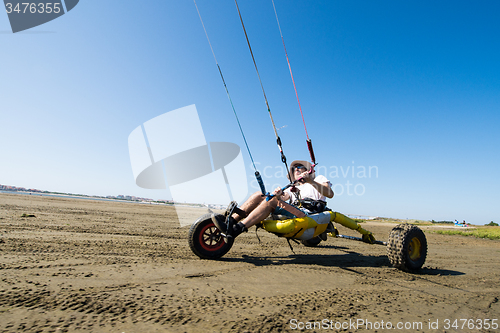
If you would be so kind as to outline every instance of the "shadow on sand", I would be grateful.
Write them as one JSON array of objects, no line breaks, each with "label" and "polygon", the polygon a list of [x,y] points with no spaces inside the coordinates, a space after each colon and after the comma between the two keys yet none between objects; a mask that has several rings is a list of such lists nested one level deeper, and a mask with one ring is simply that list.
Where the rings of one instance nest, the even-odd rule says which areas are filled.
[{"label": "shadow on sand", "polygon": [[[359,274],[363,274],[351,269],[362,267],[374,267],[393,268],[390,262],[386,255],[365,255],[350,251],[346,247],[326,246],[322,246],[343,251],[345,254],[291,254],[287,256],[259,256],[243,255],[239,258],[221,258],[220,261],[235,262],[245,262],[256,266],[281,265],[314,265],[326,267],[335,267],[351,271]],[[424,276],[457,276],[464,275],[465,273],[451,270],[436,268],[424,267],[418,271],[406,274],[412,274]]]}]

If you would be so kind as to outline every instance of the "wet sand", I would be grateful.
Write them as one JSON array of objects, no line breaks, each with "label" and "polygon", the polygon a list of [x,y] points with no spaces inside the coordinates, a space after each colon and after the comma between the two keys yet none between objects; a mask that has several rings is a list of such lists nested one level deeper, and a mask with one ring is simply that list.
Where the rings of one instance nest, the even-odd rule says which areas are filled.
[{"label": "wet sand", "polygon": [[[180,227],[173,207],[113,202],[7,194],[0,194],[0,332],[294,332],[303,326],[306,330],[317,322],[316,331],[335,331],[335,325],[352,323],[343,332],[383,332],[381,322],[395,326],[399,323],[417,325],[404,332],[500,332],[500,327],[496,330],[481,328],[476,323],[473,329],[460,330],[461,319],[500,319],[500,241],[435,234],[424,228],[429,246],[427,261],[419,274],[410,274],[392,268],[386,256],[386,248],[345,239],[329,239],[313,249],[293,244],[294,254],[285,240],[259,230],[260,244],[253,229],[238,238],[229,253],[217,261],[201,260],[191,252],[187,242],[188,227]],[[386,240],[394,224],[367,222],[364,227],[373,232],[378,240]],[[446,320],[459,320],[459,330],[445,329]],[[356,233],[339,226],[340,233],[352,235]],[[373,326],[351,326],[362,321],[370,322]],[[438,329],[430,328],[428,324],[437,322]]]}]

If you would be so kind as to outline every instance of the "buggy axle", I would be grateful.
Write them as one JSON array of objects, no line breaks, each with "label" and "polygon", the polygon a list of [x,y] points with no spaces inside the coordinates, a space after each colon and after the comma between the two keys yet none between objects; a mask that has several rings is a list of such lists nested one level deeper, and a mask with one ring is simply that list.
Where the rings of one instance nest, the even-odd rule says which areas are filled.
[{"label": "buggy axle", "polygon": [[[334,235],[334,237],[339,238],[343,238],[353,240],[360,241],[364,242],[362,238],[358,237],[343,235]],[[384,245],[386,246],[387,244],[387,242],[386,242],[375,240],[373,243],[373,244]]]}]

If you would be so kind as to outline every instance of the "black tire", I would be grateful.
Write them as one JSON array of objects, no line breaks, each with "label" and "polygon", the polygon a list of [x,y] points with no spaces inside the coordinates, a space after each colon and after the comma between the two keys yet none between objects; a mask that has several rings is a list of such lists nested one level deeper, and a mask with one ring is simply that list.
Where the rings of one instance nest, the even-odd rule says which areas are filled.
[{"label": "black tire", "polygon": [[301,240],[301,242],[304,246],[309,247],[315,247],[323,240],[318,236],[308,240]]},{"label": "black tire", "polygon": [[202,259],[219,259],[229,251],[233,245],[234,239],[226,241],[214,224],[211,219],[211,214],[205,214],[196,220],[192,225],[188,233],[189,245],[194,254],[195,254]]},{"label": "black tire", "polygon": [[422,230],[416,226],[404,223],[393,228],[389,236],[387,251],[388,257],[392,265],[397,268],[407,272],[414,272],[420,269],[423,265],[426,259],[427,251],[427,243],[426,238]]}]

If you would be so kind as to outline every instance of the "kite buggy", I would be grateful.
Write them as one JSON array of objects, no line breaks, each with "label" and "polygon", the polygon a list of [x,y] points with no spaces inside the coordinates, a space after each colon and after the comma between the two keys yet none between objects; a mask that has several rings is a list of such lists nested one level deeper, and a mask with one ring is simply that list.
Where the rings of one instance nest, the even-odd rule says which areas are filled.
[{"label": "kite buggy", "polygon": [[[281,156],[281,161],[285,164],[290,184],[271,193],[267,192],[259,172],[256,167],[238,118],[222,73],[211,44],[195,0],[195,5],[228,97],[253,165],[256,178],[262,193],[255,193],[253,198],[259,198],[259,206],[245,203],[240,208],[235,201],[230,203],[223,215],[211,213],[199,217],[191,226],[188,237],[191,250],[201,259],[219,259],[231,249],[237,236],[249,227],[254,225],[287,240],[289,245],[291,240],[309,247],[314,247],[327,240],[328,236],[387,246],[387,254],[392,266],[411,273],[423,267],[427,253],[427,242],[424,233],[416,226],[408,224],[400,224],[393,228],[387,242],[376,240],[371,232],[363,228],[354,220],[340,213],[327,209],[322,190],[329,182],[319,184],[312,176],[317,165],[311,141],[308,135],[291,68],[273,0],[272,2],[292,80],[307,138],[306,142],[312,163],[301,161],[305,172],[294,176],[293,162],[289,169],[271,112],[239,7],[235,0],[237,10],[254,65],[258,76]],[[323,197],[312,199],[306,195],[301,197],[300,188],[306,183],[312,185]],[[360,233],[362,238],[340,235],[334,223],[347,227]],[[281,201],[281,210],[277,209],[277,202],[288,189],[287,200],[292,197],[291,193],[295,193],[296,199],[292,206]],[[255,219],[254,211],[259,211],[258,207],[263,207],[259,212],[259,219]],[[245,226],[247,220],[251,221]]]},{"label": "kite buggy", "polygon": [[[393,228],[387,242],[375,240],[372,234],[363,228],[354,220],[340,213],[332,211],[325,207],[323,211],[300,218],[285,219],[281,216],[271,215],[269,219],[263,220],[257,227],[263,229],[280,237],[286,238],[288,242],[292,240],[299,241],[305,246],[314,247],[327,240],[327,236],[366,242],[372,244],[387,246],[387,254],[390,261],[393,266],[404,271],[413,272],[421,268],[425,262],[427,251],[427,243],[425,235],[419,227],[409,224],[400,224]],[[225,255],[231,248],[234,242],[234,238],[228,237],[217,228],[211,218],[212,214],[205,214],[197,219],[192,225],[189,231],[189,245],[192,251],[199,257],[203,259],[218,259]],[[357,231],[362,234],[362,238],[340,235],[333,222]],[[224,218],[228,219],[238,208],[236,202],[231,202],[224,214]],[[305,200],[304,205],[310,204]]]}]

